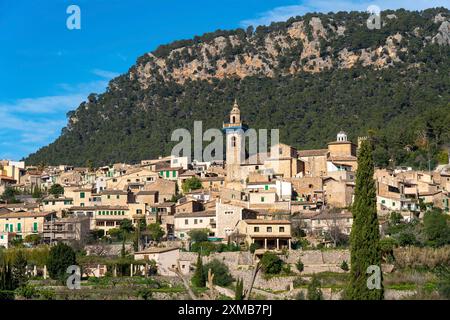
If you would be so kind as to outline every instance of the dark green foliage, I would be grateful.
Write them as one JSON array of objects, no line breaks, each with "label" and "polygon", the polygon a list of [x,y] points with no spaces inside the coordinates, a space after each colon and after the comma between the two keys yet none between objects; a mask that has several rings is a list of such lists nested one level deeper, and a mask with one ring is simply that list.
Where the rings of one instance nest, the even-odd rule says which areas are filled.
[{"label": "dark green foliage", "polygon": [[340,268],[344,271],[348,271],[349,269],[349,267],[347,261],[344,260],[341,264]]},{"label": "dark green foliage", "polygon": [[296,264],[296,267],[299,272],[303,272],[304,270],[304,265],[300,258],[299,258]]},{"label": "dark green foliage", "polygon": [[230,273],[228,267],[222,262],[216,259],[213,259],[213,260],[203,266],[204,274],[206,275],[208,274],[208,270],[211,269],[211,273],[214,274],[213,283],[217,285],[226,287],[227,286],[231,284],[233,280],[233,278]]},{"label": "dark green foliage", "polygon": [[278,274],[281,272],[283,265],[283,261],[279,258],[277,254],[276,254],[272,252],[268,251],[263,254],[263,255],[260,262],[262,271],[267,274]]},{"label": "dark green foliage", "polygon": [[428,245],[436,247],[445,245],[450,243],[450,227],[448,223],[449,220],[447,215],[443,213],[439,210],[434,210],[425,213],[423,220],[424,228],[424,232],[426,236],[427,240],[426,242]]},{"label": "dark green foliage", "polygon": [[149,230],[150,238],[154,241],[160,241],[162,237],[163,237],[165,233],[160,224],[159,223],[155,223],[153,224],[149,224],[147,227],[148,232]]},{"label": "dark green foliage", "polygon": [[35,186],[32,191],[32,197],[35,198],[41,198],[43,195],[43,193],[41,189],[37,186]]},{"label": "dark green foliage", "polygon": [[199,178],[196,177],[192,177],[192,178],[187,179],[183,182],[182,187],[184,193],[203,188],[202,187],[202,184]]},{"label": "dark green foliage", "polygon": [[133,231],[134,229],[134,227],[131,220],[129,219],[123,219],[120,224],[120,230],[125,233],[129,233]]},{"label": "dark green foliage", "polygon": [[204,241],[200,242],[196,242],[192,243],[190,250],[192,252],[196,252],[200,253],[205,256],[207,256],[211,253],[216,252],[229,252],[240,251],[240,247],[236,245],[232,244],[215,243],[207,241]]},{"label": "dark green foliage", "polygon": [[64,188],[59,184],[55,184],[51,186],[49,190],[49,193],[57,197],[63,194],[64,194]]},{"label": "dark green foliage", "polygon": [[323,300],[323,295],[321,289],[321,284],[319,279],[314,275],[313,276],[307,288],[307,299],[310,300]]},{"label": "dark green foliage", "polygon": [[16,203],[19,201],[14,197],[20,193],[15,189],[11,187],[6,187],[2,195],[1,194],[1,199],[7,202],[8,203]]},{"label": "dark green foliage", "polygon": [[[92,159],[95,166],[124,161],[131,163],[169,153],[177,142],[170,142],[171,132],[178,127],[192,130],[194,120],[203,120],[203,128],[219,128],[230,109],[234,98],[238,99],[244,118],[254,128],[279,128],[281,141],[299,149],[321,148],[334,139],[337,132],[344,129],[353,141],[373,129],[374,155],[376,165],[387,166],[391,158],[395,165],[411,165],[420,169],[428,169],[428,153],[432,167],[446,158],[441,153],[450,137],[448,102],[450,98],[450,46],[440,46],[425,39],[435,36],[440,25],[432,20],[438,12],[448,13],[447,9],[431,9],[419,12],[387,11],[382,14],[395,13],[398,19],[391,19],[379,30],[367,30],[365,22],[368,14],[359,12],[305,15],[267,26],[259,26],[255,32],[247,32],[241,29],[226,31],[221,30],[188,40],[181,40],[158,48],[153,54],[166,59],[167,64],[173,68],[203,56],[201,44],[212,43],[217,36],[236,36],[243,41],[237,46],[230,45],[228,37],[226,48],[216,55],[206,53],[211,76],[217,73],[215,62],[219,59],[240,60],[240,54],[254,56],[259,53],[265,60],[265,40],[267,36],[286,35],[288,27],[297,21],[304,20],[308,37],[313,36],[308,22],[312,16],[320,17],[325,28],[346,25],[345,35],[319,38],[321,56],[330,56],[336,62],[340,51],[345,48],[357,54],[360,48],[377,48],[385,44],[387,37],[400,33],[403,38],[401,47],[408,50],[400,56],[403,62],[395,62],[393,67],[379,70],[358,65],[350,69],[333,68],[319,73],[296,72],[293,76],[285,73],[292,64],[301,66],[300,53],[303,43],[292,38],[289,48],[275,47],[281,52],[271,68],[275,76],[269,78],[262,73],[240,79],[232,78],[193,81],[189,80],[181,84],[170,79],[170,67],[167,71],[167,79],[162,79],[153,58],[147,54],[139,58],[136,65],[130,68],[130,72],[114,79],[105,93],[92,96],[75,110],[68,113],[69,123],[57,140],[28,157],[27,163],[36,165],[40,163],[55,164],[63,163],[84,166],[87,159]],[[135,75],[137,68],[144,68],[148,63],[153,68],[152,77],[144,88]],[[415,36],[411,31],[420,27],[420,36]],[[183,48],[169,59],[170,51]],[[419,139],[424,132],[426,143]]]},{"label": "dark green foliage", "polygon": [[48,271],[51,278],[61,280],[65,279],[68,275],[66,272],[68,267],[72,265],[76,265],[76,255],[73,249],[69,246],[63,243],[59,243],[52,247],[49,254],[47,265]]},{"label": "dark green foliage", "polygon": [[190,231],[189,230],[188,234],[192,242],[204,242],[208,240],[208,230],[195,229]]},{"label": "dark green foliage", "polygon": [[16,285],[16,286],[21,287],[26,285],[27,281],[26,269],[27,265],[27,260],[25,254],[22,250],[18,250],[14,258],[14,262],[12,267],[14,280]]},{"label": "dark green foliage", "polygon": [[257,243],[252,243],[251,245],[250,243],[249,250],[252,254],[256,251],[256,250],[260,248],[260,245]]},{"label": "dark green foliage", "polygon": [[192,284],[196,287],[205,287],[206,283],[206,275],[204,271],[202,259],[200,254],[199,254],[197,259],[196,268],[193,276],[191,280]]},{"label": "dark green foliage", "polygon": [[438,278],[438,290],[442,297],[446,299],[450,299],[450,267],[448,266],[440,266],[436,271]]},{"label": "dark green foliage", "polygon": [[369,266],[373,265],[381,267],[381,254],[379,242],[380,238],[379,233],[379,227],[376,208],[376,191],[374,179],[374,168],[372,154],[372,147],[369,141],[364,141],[359,151],[358,162],[358,167],[356,175],[355,198],[352,210],[354,220],[350,236],[351,262],[350,282],[346,294],[346,298],[352,300],[378,300],[383,299],[383,289],[374,289],[370,290],[367,286],[368,275],[366,273]]},{"label": "dark green foliage", "polygon": [[244,284],[243,279],[239,278],[236,283],[235,292],[235,300],[243,300],[244,298],[244,287],[243,289]]}]

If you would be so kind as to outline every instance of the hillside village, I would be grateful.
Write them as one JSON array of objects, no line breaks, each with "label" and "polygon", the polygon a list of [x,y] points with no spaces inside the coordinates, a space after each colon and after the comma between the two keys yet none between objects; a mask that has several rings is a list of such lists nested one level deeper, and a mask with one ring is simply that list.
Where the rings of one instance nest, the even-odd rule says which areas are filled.
[{"label": "hillside village", "polygon": [[[251,266],[266,250],[285,255],[287,263],[296,264],[295,259],[302,255],[305,269],[315,272],[327,271],[342,272],[341,263],[349,263],[347,245],[353,221],[351,210],[354,194],[359,145],[368,137],[360,137],[356,143],[349,141],[344,131],[338,132],[335,141],[331,141],[321,149],[299,150],[282,143],[271,146],[269,152],[244,159],[240,158],[242,134],[240,130],[248,128],[241,116],[239,105],[235,102],[223,127],[227,141],[225,161],[200,162],[195,160],[189,162],[187,157],[163,156],[133,164],[118,163],[97,168],[90,166],[81,168],[62,164],[58,166],[28,166],[23,162],[0,160],[0,192],[3,196],[0,205],[0,245],[6,248],[20,245],[30,248],[63,242],[85,251],[86,259],[97,256],[106,259],[113,259],[124,255],[124,251],[133,257],[127,274],[148,274],[150,261],[155,261],[153,272],[161,276],[192,276],[198,252],[207,251],[225,261],[236,275],[246,278],[237,265]],[[427,211],[437,209],[448,214],[450,209],[450,164],[443,164],[431,171],[418,171],[403,167],[376,169],[374,174],[377,190],[377,209],[382,235],[394,215],[402,222],[420,221]],[[111,270],[101,258],[97,263],[87,264],[91,273],[97,277],[103,277],[110,273],[117,275],[117,269]],[[319,250],[323,248],[342,249],[333,252],[329,258],[322,256],[317,263],[316,250],[305,256],[306,248]],[[290,277],[288,282],[270,283],[271,290],[283,290],[292,285]],[[45,266],[35,267],[30,273],[47,275]],[[259,287],[263,287],[264,279],[258,278]],[[199,248],[196,244],[201,237],[203,245]]]}]

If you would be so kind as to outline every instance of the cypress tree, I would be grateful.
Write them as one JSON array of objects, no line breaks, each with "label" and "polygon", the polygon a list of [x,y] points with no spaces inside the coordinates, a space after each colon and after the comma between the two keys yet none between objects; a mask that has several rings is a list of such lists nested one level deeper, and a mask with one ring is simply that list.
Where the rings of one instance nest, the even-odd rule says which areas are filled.
[{"label": "cypress tree", "polygon": [[383,299],[382,273],[380,273],[381,289],[369,289],[367,282],[372,273],[367,273],[368,267],[372,265],[379,266],[381,272],[381,253],[379,245],[380,240],[376,206],[376,189],[374,179],[374,165],[372,155],[372,147],[369,141],[363,141],[358,156],[358,167],[356,175],[355,198],[352,208],[353,218],[353,224],[350,237],[351,261],[350,278],[350,282],[346,292],[346,298],[352,300],[379,300]]},{"label": "cypress tree", "polygon": [[199,287],[205,287],[206,283],[206,279],[205,272],[203,267],[202,260],[200,253],[199,252],[196,265],[196,269],[194,274],[192,278],[192,282],[194,286]]},{"label": "cypress tree", "polygon": [[236,284],[235,293],[235,300],[243,300],[243,279],[238,279]]}]

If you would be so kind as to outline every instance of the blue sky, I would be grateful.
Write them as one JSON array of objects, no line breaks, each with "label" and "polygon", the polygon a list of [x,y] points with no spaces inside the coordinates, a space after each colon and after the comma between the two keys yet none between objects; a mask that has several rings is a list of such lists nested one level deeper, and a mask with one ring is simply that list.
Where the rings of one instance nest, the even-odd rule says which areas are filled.
[{"label": "blue sky", "polygon": [[[382,9],[406,8],[416,10],[437,6],[450,7],[450,0],[379,1],[295,0],[173,0],[169,1],[143,0],[70,0],[17,1],[0,0],[0,159],[19,159],[54,140],[66,124],[66,112],[75,109],[91,92],[102,93],[111,78],[126,72],[139,56],[154,49],[159,45],[220,29],[231,29],[285,20],[292,16],[313,12],[364,10],[371,4],[376,4]],[[74,4],[81,8],[81,30],[70,30],[66,28],[67,7]]]}]

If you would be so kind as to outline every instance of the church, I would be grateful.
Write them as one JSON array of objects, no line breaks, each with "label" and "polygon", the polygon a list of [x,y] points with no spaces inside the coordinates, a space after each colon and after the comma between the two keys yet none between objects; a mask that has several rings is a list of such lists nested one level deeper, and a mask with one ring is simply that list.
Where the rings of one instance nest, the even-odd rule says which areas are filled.
[{"label": "church", "polygon": [[356,145],[347,139],[347,135],[342,131],[338,133],[336,141],[330,142],[327,149],[307,150],[300,151],[288,145],[279,142],[271,146],[269,150],[259,150],[250,155],[248,151],[247,144],[249,127],[242,119],[239,106],[235,100],[229,116],[229,122],[223,123],[223,130],[226,136],[226,188],[241,190],[245,189],[247,183],[257,176],[264,177],[268,180],[277,179],[287,180],[307,176],[323,177],[337,171],[356,171],[357,166]]}]

